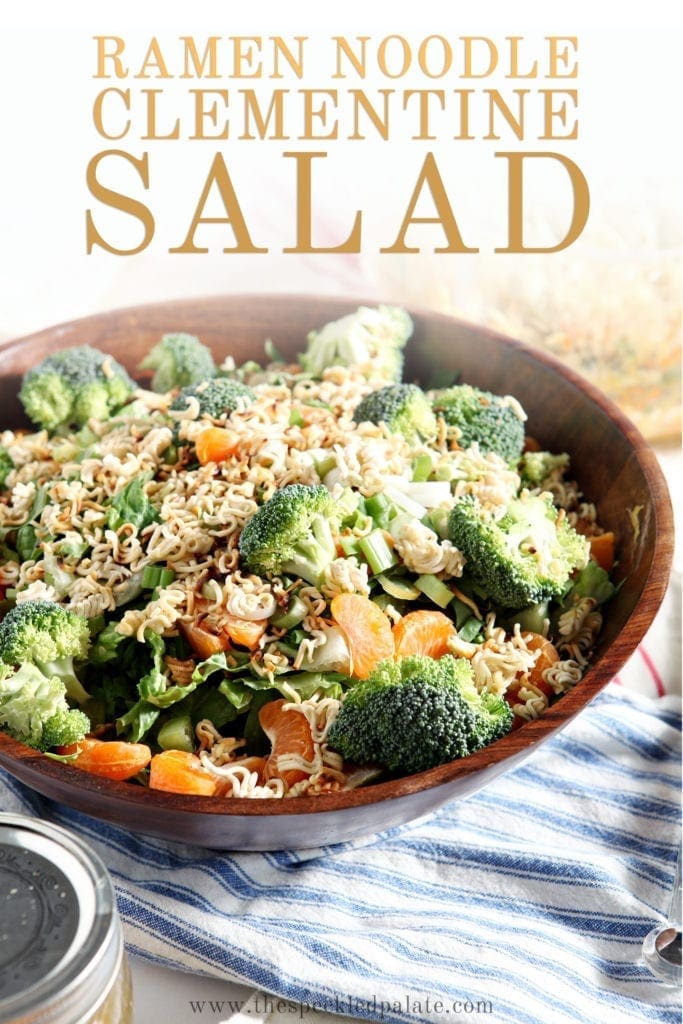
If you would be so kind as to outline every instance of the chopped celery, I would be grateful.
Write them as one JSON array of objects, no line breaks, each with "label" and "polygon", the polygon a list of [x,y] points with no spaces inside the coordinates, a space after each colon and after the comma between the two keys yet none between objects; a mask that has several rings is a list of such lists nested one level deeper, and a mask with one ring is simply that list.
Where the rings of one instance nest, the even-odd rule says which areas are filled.
[{"label": "chopped celery", "polygon": [[407,579],[396,576],[392,577],[385,574],[378,574],[377,579],[383,589],[389,596],[398,600],[414,600],[420,596],[420,591]]},{"label": "chopped celery", "polygon": [[180,714],[168,720],[160,727],[157,737],[157,741],[162,750],[175,749],[188,752],[193,752],[195,744],[195,739],[190,716],[186,714]]},{"label": "chopped celery", "polygon": [[419,576],[414,585],[430,600],[440,608],[445,609],[453,599],[453,592],[437,577],[430,574]]},{"label": "chopped celery", "polygon": [[293,408],[290,412],[289,419],[289,426],[304,426],[305,421],[301,413],[298,409]]},{"label": "chopped celery", "polygon": [[417,456],[413,461],[412,472],[412,478],[413,482],[420,482],[427,481],[432,473],[433,465],[431,456],[425,453]]},{"label": "chopped celery", "polygon": [[336,468],[337,463],[335,454],[331,452],[329,453],[326,452],[318,458],[314,458],[314,467],[320,479],[323,479],[332,469]]},{"label": "chopped celery", "polygon": [[360,538],[353,534],[343,534],[337,539],[346,556],[358,555],[360,552],[359,542]]},{"label": "chopped celery", "polygon": [[153,590],[157,588],[162,588],[169,585],[175,578],[175,571],[165,567],[156,565],[151,565],[145,567],[142,573],[141,584],[143,590]]},{"label": "chopped celery", "polygon": [[295,595],[290,601],[286,611],[280,611],[273,615],[270,620],[271,624],[278,629],[284,629],[289,630],[303,621],[307,613],[307,607],[299,597]]},{"label": "chopped celery", "polygon": [[359,547],[374,574],[380,573],[397,563],[397,559],[387,542],[382,530],[376,529],[359,539]]},{"label": "chopped celery", "polygon": [[449,538],[449,532],[448,521],[450,509],[442,507],[437,507],[430,510],[428,514],[428,524],[438,535],[440,539],[444,540]]}]

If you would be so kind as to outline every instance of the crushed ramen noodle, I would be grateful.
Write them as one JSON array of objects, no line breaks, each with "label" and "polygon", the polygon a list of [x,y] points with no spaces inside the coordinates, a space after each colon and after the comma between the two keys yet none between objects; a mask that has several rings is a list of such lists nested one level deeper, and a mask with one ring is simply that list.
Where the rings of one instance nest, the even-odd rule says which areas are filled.
[{"label": "crushed ramen noodle", "polygon": [[[431,731],[426,709],[448,692],[456,718],[486,705],[504,722],[500,729],[462,749],[431,750],[429,765],[462,756],[537,717],[580,681],[589,663],[610,595],[614,538],[598,522],[596,507],[572,479],[569,455],[545,453],[525,432],[525,414],[515,397],[478,394],[475,414],[496,410],[496,431],[468,437],[440,393],[398,383],[410,318],[399,308],[362,308],[304,339],[299,363],[286,363],[267,343],[267,365],[216,363],[201,343],[188,335],[165,335],[145,365],[166,367],[165,384],[152,390],[128,383],[116,403],[83,415],[99,385],[86,367],[87,389],[72,375],[58,386],[75,390],[71,414],[50,404],[60,392],[42,364],[26,375],[20,395],[37,429],[3,431],[0,465],[0,582],[4,619],[0,626],[0,727],[24,742],[89,770],[154,788],[240,799],[274,799],[321,795],[372,783],[388,771],[409,772],[403,754]],[[410,720],[377,741],[375,712],[345,746],[350,717],[389,698],[399,684],[421,695]],[[153,354],[187,345],[205,377],[189,386]],[[460,678],[458,685],[427,682],[435,662]],[[456,512],[476,509],[477,524],[459,538]],[[112,385],[121,369],[110,357],[102,365],[102,388]],[[536,509],[521,527],[514,519]],[[513,449],[501,447],[509,429]],[[85,346],[74,359],[92,358]]]}]

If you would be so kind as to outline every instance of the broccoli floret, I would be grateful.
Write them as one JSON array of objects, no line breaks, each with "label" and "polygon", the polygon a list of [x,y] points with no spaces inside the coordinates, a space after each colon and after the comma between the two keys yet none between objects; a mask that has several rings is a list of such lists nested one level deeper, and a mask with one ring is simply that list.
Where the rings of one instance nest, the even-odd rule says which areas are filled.
[{"label": "broccoli floret", "polygon": [[555,454],[545,451],[528,451],[523,454],[520,462],[519,469],[522,485],[529,488],[538,488],[556,472],[564,473],[569,467],[570,458],[567,453]]},{"label": "broccoli floret", "polygon": [[188,407],[188,399],[193,397],[197,399],[199,406],[199,415],[217,419],[239,408],[244,408],[253,402],[256,396],[253,389],[237,380],[221,377],[207,380],[184,387],[170,405],[171,410],[185,411]]},{"label": "broccoli floret", "polygon": [[463,449],[477,443],[482,453],[495,452],[508,462],[520,459],[523,450],[526,417],[518,403],[508,397],[498,396],[470,385],[462,384],[437,392],[433,399],[433,408],[436,414],[442,417],[449,426],[457,427],[459,431],[458,442]]},{"label": "broccoli floret", "polygon": [[0,449],[0,488],[4,488],[9,474],[13,469],[14,465],[8,450],[4,447]]},{"label": "broccoli floret", "polygon": [[25,663],[15,673],[11,667],[0,662],[0,727],[16,739],[30,746],[43,750],[59,745],[65,745],[83,738],[90,729],[90,722],[86,714],[79,710],[69,708],[66,699],[64,683],[58,677],[47,677],[35,664]]},{"label": "broccoli floret", "polygon": [[90,699],[75,672],[74,661],[83,661],[87,657],[90,639],[87,619],[50,601],[28,600],[13,607],[0,623],[0,661],[11,668],[27,665],[35,666],[48,679],[56,678],[63,684],[67,698],[81,704]]},{"label": "broccoli floret", "polygon": [[437,660],[421,655],[414,655],[398,661],[382,660],[367,679],[354,685],[346,694],[338,714],[328,733],[328,745],[349,761],[357,764],[376,763],[394,771],[409,773],[419,772],[467,755],[487,745],[509,731],[514,715],[503,698],[485,693],[479,694],[474,684],[471,666],[467,660],[446,655]]},{"label": "broccoli floret", "polygon": [[90,731],[91,724],[87,715],[79,709],[68,709],[61,708],[44,723],[40,746],[41,750],[47,750],[60,746],[67,746],[80,740]]},{"label": "broccoli floret", "polygon": [[215,377],[216,368],[211,351],[194,336],[186,333],[165,334],[149,352],[139,365],[139,369],[150,369],[155,371],[151,383],[152,390],[159,393],[165,393],[177,387],[181,388]]},{"label": "broccoli floret", "polygon": [[49,431],[74,424],[81,426],[91,419],[106,420],[128,401],[136,386],[125,369],[110,355],[86,345],[55,352],[25,374],[19,396],[27,414],[32,421]]},{"label": "broccoli floret", "polygon": [[524,492],[509,504],[502,517],[497,520],[473,495],[466,495],[456,502],[449,515],[449,533],[451,541],[465,555],[467,572],[497,604],[507,608],[519,609],[562,594],[572,572],[585,566],[588,560],[588,541],[573,529],[548,498]]},{"label": "broccoli floret", "polygon": [[367,421],[377,424],[384,423],[394,432],[403,434],[410,443],[435,436],[437,428],[436,420],[429,401],[419,386],[412,384],[397,384],[387,386],[366,395],[355,409],[353,416],[355,423]]},{"label": "broccoli floret", "polygon": [[337,555],[333,534],[339,530],[341,521],[347,514],[347,508],[335,500],[324,486],[292,484],[277,491],[245,524],[239,539],[239,550],[243,562],[250,571],[263,576],[275,576],[286,574],[299,577],[317,586],[321,584],[326,568]]},{"label": "broccoli floret", "polygon": [[402,308],[382,305],[378,307],[360,307],[353,313],[328,323],[318,330],[311,331],[307,337],[307,351],[298,357],[303,370],[315,377],[320,377],[326,368],[337,365],[347,366],[351,365],[362,366],[368,376],[378,374],[391,381],[400,381],[403,367],[403,349],[413,330],[413,323],[408,313]]}]

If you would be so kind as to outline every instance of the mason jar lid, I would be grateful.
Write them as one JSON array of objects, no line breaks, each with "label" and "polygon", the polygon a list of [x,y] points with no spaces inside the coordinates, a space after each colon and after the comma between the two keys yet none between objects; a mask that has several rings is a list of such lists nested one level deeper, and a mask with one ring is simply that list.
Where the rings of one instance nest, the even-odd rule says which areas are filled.
[{"label": "mason jar lid", "polygon": [[123,954],[122,934],[111,880],[101,859],[77,837],[59,826],[19,815],[0,813],[0,1024],[77,1024],[88,1021],[118,976]]}]

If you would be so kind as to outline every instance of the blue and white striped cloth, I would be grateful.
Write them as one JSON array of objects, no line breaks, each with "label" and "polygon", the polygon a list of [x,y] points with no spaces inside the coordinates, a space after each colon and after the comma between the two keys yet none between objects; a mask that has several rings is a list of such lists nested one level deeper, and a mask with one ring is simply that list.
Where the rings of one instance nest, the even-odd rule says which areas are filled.
[{"label": "blue and white striped cloth", "polygon": [[102,855],[114,878],[130,951],[154,961],[193,972],[233,979],[293,1001],[350,1016],[390,1022],[443,1022],[456,1019],[533,1024],[611,1024],[615,1021],[679,1022],[678,996],[652,977],[640,959],[642,939],[668,909],[679,833],[680,712],[675,696],[654,701],[612,685],[581,716],[525,763],[468,800],[452,803],[428,819],[358,842],[304,852],[222,854],[133,835],[51,803],[27,791],[8,776],[0,776],[0,804],[3,809],[44,816],[78,832]]}]

